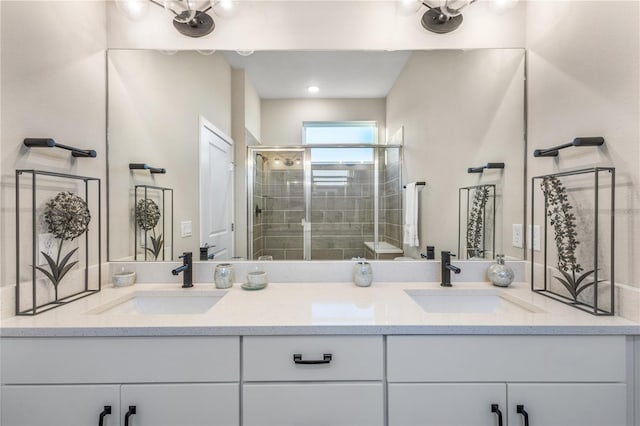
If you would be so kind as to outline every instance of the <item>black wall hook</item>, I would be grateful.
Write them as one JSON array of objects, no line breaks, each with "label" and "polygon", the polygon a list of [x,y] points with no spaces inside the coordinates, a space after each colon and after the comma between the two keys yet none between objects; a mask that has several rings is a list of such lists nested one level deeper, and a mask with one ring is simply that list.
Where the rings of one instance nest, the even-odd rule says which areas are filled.
[{"label": "black wall hook", "polygon": [[36,147],[53,148],[59,148],[71,151],[73,157],[87,157],[94,158],[98,155],[95,150],[85,150],[72,147],[55,142],[55,140],[51,138],[26,138],[22,141],[24,145],[30,148]]}]

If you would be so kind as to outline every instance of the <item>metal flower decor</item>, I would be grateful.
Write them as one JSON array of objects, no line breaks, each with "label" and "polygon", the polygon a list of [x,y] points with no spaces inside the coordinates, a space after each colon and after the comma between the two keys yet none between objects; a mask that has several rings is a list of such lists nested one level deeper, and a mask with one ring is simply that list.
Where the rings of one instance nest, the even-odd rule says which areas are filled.
[{"label": "metal flower decor", "polygon": [[74,253],[78,250],[78,247],[74,248],[61,259],[62,249],[64,241],[71,241],[86,232],[91,219],[91,216],[87,204],[82,198],[70,192],[60,192],[45,204],[44,219],[48,230],[59,242],[56,260],[43,251],[41,252],[48,264],[49,270],[43,267],[37,266],[35,268],[45,274],[53,284],[55,292],[55,300],[58,301],[58,286],[63,278],[79,261],[69,262]]},{"label": "metal flower decor", "polygon": [[489,187],[484,186],[479,188],[475,191],[472,206],[467,224],[467,232],[466,237],[467,247],[467,251],[473,258],[482,255],[481,242],[482,244],[482,233],[485,207],[489,197]]},{"label": "metal flower decor", "polygon": [[138,201],[135,208],[135,216],[138,227],[145,231],[151,231],[152,235],[150,236],[152,247],[150,248],[145,245],[145,249],[155,256],[156,261],[162,251],[164,243],[163,236],[161,233],[156,237],[155,228],[161,216],[160,210],[157,204],[153,200],[146,198]]},{"label": "metal flower decor", "polygon": [[557,177],[549,176],[544,178],[541,184],[542,191],[545,197],[547,209],[546,214],[550,221],[550,225],[554,228],[558,260],[557,265],[562,277],[554,276],[567,290],[576,302],[581,292],[595,284],[594,280],[587,281],[587,278],[596,271],[592,270],[579,274],[585,270],[578,262],[576,256],[576,249],[580,242],[577,240],[576,217],[571,211],[573,207],[568,200],[566,189]]}]

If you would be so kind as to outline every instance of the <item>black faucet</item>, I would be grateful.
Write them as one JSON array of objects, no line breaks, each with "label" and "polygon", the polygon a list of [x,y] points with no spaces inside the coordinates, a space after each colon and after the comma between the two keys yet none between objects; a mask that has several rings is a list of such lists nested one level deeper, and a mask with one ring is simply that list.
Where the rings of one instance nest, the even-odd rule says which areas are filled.
[{"label": "black faucet", "polygon": [[182,288],[189,288],[193,287],[192,270],[192,252],[184,252],[182,256],[178,257],[183,259],[183,265],[179,267],[172,270],[171,273],[177,276],[181,272],[183,272],[183,283]]},{"label": "black faucet", "polygon": [[441,251],[441,280],[442,278],[441,286],[446,287],[451,287],[451,270],[456,274],[460,274],[461,269],[455,266],[451,265],[451,256],[456,256],[447,251]]}]

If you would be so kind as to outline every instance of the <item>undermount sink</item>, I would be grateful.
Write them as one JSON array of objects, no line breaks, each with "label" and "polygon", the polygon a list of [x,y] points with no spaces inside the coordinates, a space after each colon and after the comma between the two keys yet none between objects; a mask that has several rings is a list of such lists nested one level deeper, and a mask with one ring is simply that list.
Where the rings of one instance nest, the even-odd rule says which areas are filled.
[{"label": "undermount sink", "polygon": [[196,291],[137,291],[126,297],[107,304],[100,307],[90,313],[104,315],[177,315],[204,314],[223,298],[226,293],[225,291]]},{"label": "undermount sink", "polygon": [[535,306],[521,300],[517,299],[512,296],[497,290],[439,289],[428,290],[405,290],[412,300],[418,304],[426,313],[489,314],[532,313],[539,313],[543,311]]}]

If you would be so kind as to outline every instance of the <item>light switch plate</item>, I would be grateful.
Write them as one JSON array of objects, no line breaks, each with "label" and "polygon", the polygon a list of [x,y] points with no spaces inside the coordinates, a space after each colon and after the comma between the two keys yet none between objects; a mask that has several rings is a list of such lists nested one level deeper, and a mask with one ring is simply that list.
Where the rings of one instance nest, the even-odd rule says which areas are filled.
[{"label": "light switch plate", "polygon": [[188,237],[192,235],[192,221],[182,221],[180,222],[181,228],[181,237]]}]

